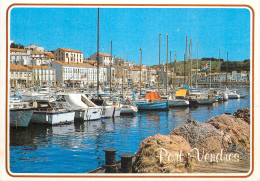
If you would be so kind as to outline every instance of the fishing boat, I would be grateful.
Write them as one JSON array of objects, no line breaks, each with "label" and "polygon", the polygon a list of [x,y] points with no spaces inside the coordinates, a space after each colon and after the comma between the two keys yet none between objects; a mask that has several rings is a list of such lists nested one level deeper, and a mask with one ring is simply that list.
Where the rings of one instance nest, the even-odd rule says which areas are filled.
[{"label": "fishing boat", "polygon": [[188,89],[184,89],[176,91],[175,96],[170,96],[168,100],[169,102],[169,107],[174,107],[189,106],[189,100],[185,99],[186,98],[187,90]]},{"label": "fishing boat", "polygon": [[58,102],[51,102],[47,100],[36,100],[32,102],[33,107],[36,107],[33,112],[33,114],[30,121],[32,122],[30,123],[45,124],[49,124],[53,125],[57,124],[73,122],[74,121],[75,111],[73,110],[71,110],[65,107],[61,107],[61,104],[58,104]]},{"label": "fishing boat", "polygon": [[69,103],[72,107],[73,106],[76,112],[75,115],[75,119],[86,120],[96,120],[101,118],[102,112],[102,107],[98,106],[86,97],[86,95],[82,94],[76,94],[73,93],[65,95],[64,96],[65,101]]},{"label": "fishing boat", "polygon": [[31,117],[32,117],[33,113],[33,108],[29,107],[29,103],[28,102],[24,102],[19,99],[19,98],[14,97],[10,99],[9,109],[10,113],[10,126],[13,127],[26,127],[29,125]]},{"label": "fishing boat", "polygon": [[158,93],[159,92],[150,92],[146,94],[146,101],[140,102],[135,102],[135,103],[138,108],[138,110],[167,110],[169,109],[169,105],[168,100],[163,102]]}]

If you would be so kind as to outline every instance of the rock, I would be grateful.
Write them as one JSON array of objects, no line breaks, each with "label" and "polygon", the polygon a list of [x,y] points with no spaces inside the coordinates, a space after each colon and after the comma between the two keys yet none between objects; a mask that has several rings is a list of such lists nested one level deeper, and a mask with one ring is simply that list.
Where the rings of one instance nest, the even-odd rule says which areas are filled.
[{"label": "rock", "polygon": [[[149,137],[142,141],[135,157],[135,160],[133,164],[134,171],[140,173],[182,173],[189,172],[190,169],[192,169],[192,161],[188,160],[188,153],[191,149],[189,144],[183,137],[174,135],[163,135],[157,134],[157,135]],[[159,156],[161,152],[161,157]]]},{"label": "rock", "polygon": [[250,109],[249,108],[246,108],[242,109],[238,109],[234,114],[234,115],[236,118],[240,118],[249,124],[250,124]]},{"label": "rock", "polygon": [[228,142],[234,146],[235,146],[239,145],[245,149],[250,148],[250,125],[246,122],[240,119],[241,118],[237,118],[234,116],[228,115],[222,114],[224,115],[221,115],[213,117],[205,122],[210,124],[219,130],[224,132],[227,135],[225,139],[230,141]]}]

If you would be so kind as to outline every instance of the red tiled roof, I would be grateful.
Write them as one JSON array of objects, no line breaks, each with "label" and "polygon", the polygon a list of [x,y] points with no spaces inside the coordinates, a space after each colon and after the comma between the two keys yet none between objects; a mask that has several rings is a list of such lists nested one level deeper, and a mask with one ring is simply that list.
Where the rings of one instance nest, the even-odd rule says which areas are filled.
[{"label": "red tiled roof", "polygon": [[27,67],[37,69],[53,69],[55,68],[47,66],[33,65],[27,65]]},{"label": "red tiled roof", "polygon": [[26,49],[22,49],[14,48],[10,48],[10,51],[19,52],[26,52]]},{"label": "red tiled roof", "polygon": [[89,64],[85,63],[73,63],[71,62],[67,63],[69,62],[58,61],[54,61],[54,62],[59,64],[62,65],[77,66],[91,67],[95,67],[94,66],[88,63]]},{"label": "red tiled roof", "polygon": [[27,70],[27,67],[26,67],[22,65],[10,65],[10,70]]},{"label": "red tiled roof", "polygon": [[67,52],[71,52],[84,53],[78,50],[75,50],[67,48],[57,48]]}]

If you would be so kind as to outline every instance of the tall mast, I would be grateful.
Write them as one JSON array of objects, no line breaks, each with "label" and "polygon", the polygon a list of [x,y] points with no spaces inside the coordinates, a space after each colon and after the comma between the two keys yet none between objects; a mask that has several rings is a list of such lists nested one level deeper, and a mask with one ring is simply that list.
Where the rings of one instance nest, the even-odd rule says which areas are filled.
[{"label": "tall mast", "polygon": [[186,54],[184,52],[184,86],[186,82],[186,72],[185,68],[186,68],[185,64]]},{"label": "tall mast", "polygon": [[110,52],[111,50],[110,55],[110,97],[111,95],[111,91],[112,77],[112,39],[111,41],[111,48]]},{"label": "tall mast", "polygon": [[227,57],[226,70],[226,88],[228,85],[228,51],[227,53]]},{"label": "tall mast", "polygon": [[142,76],[142,49],[141,48],[139,49],[141,53],[140,62],[140,97],[141,95],[141,86],[142,78],[141,80]]},{"label": "tall mast", "polygon": [[177,55],[175,51],[175,56],[174,69],[174,85],[176,82],[176,65]]},{"label": "tall mast", "polygon": [[187,34],[186,37],[186,46],[185,53],[184,66],[184,83],[186,83],[186,66],[187,52]]},{"label": "tall mast", "polygon": [[167,77],[168,69],[168,34],[167,37],[167,56],[166,69],[166,95],[168,95],[168,75]]},{"label": "tall mast", "polygon": [[123,55],[123,60],[122,73],[122,99],[124,96],[124,53]]},{"label": "tall mast", "polygon": [[161,34],[159,34],[159,67],[158,71],[159,69],[158,78],[158,92],[159,94],[160,86],[159,88],[160,84],[160,71],[161,73],[160,68],[161,68],[160,65],[160,53],[161,39]]},{"label": "tall mast", "polygon": [[99,93],[99,9],[98,7],[98,11],[97,26],[97,93]]},{"label": "tall mast", "polygon": [[[172,82],[172,87],[173,85],[173,80],[172,69],[170,69],[170,75]],[[170,52],[170,66],[171,64],[171,50]]]},{"label": "tall mast", "polygon": [[198,76],[198,56],[199,52],[198,54],[199,50],[199,42],[198,40],[197,49],[197,62],[196,75],[196,87],[197,89]]},{"label": "tall mast", "polygon": [[220,48],[219,51],[219,86],[221,89],[221,75],[220,72],[221,74],[221,69],[220,56]]},{"label": "tall mast", "polygon": [[72,75],[73,81],[73,91],[74,91],[75,77],[74,66],[75,58],[72,53],[73,61],[73,77]]},{"label": "tall mast", "polygon": [[192,87],[192,39],[190,39],[190,67],[191,65],[190,70],[190,87]]}]

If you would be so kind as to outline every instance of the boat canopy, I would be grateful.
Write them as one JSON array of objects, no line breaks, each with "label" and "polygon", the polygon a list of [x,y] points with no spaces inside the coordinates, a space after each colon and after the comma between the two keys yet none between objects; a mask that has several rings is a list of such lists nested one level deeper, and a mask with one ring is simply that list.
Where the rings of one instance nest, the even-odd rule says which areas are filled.
[{"label": "boat canopy", "polygon": [[150,92],[146,94],[146,99],[151,100],[161,100],[161,97],[160,97],[158,92]]},{"label": "boat canopy", "polygon": [[187,92],[187,89],[184,89],[176,91],[175,96],[176,97],[185,97]]}]

